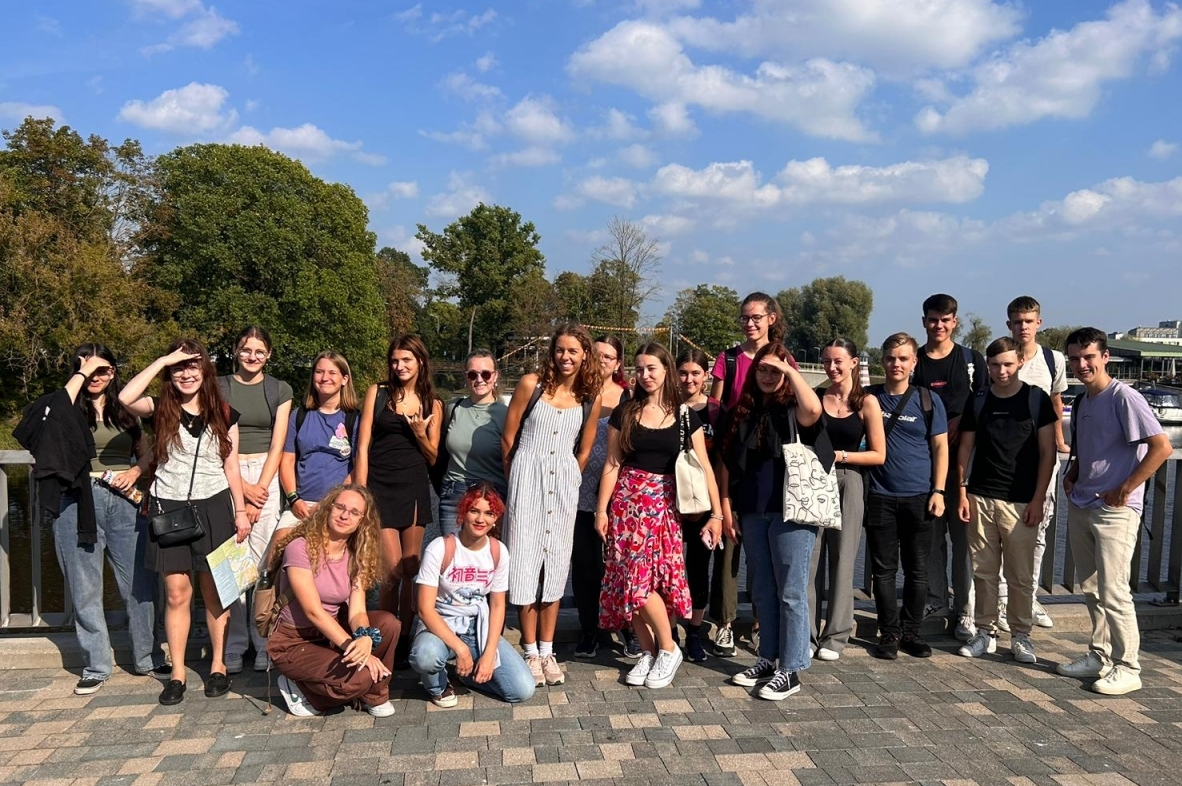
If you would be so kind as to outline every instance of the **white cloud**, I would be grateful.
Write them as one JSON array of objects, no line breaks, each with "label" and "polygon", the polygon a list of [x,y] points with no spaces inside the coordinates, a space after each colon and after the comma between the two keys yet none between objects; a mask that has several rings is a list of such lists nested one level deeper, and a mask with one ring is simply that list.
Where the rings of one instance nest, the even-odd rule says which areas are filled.
[{"label": "white cloud", "polygon": [[179,134],[205,134],[228,128],[236,122],[237,114],[233,109],[222,111],[229,94],[225,88],[217,85],[193,82],[183,87],[167,90],[148,102],[133,99],[124,104],[118,115],[118,119],[145,128]]},{"label": "white cloud", "polygon": [[1160,139],[1154,142],[1150,147],[1148,151],[1149,156],[1158,160],[1164,160],[1172,156],[1178,151],[1179,147],[1178,143],[1173,143]]},{"label": "white cloud", "polygon": [[503,97],[501,90],[495,86],[479,82],[463,72],[454,72],[443,79],[442,85],[448,90],[468,101],[487,101]]},{"label": "white cloud", "polygon": [[459,9],[449,12],[434,12],[427,16],[421,3],[394,14],[394,19],[403,25],[408,33],[425,36],[435,43],[446,38],[457,35],[472,36],[481,29],[489,25],[499,18],[497,12],[491,7],[480,13]]},{"label": "white cloud", "polygon": [[361,141],[351,142],[335,139],[318,127],[310,123],[293,128],[276,127],[265,133],[250,126],[243,126],[229,135],[228,142],[246,145],[261,145],[305,161],[325,160],[339,154],[349,154],[356,160],[369,165],[380,165],[385,163],[384,156],[363,152]]},{"label": "white cloud", "polygon": [[509,167],[513,166],[526,167],[534,167],[550,165],[557,163],[561,160],[561,156],[552,149],[544,147],[528,147],[518,151],[501,153],[491,157],[490,162],[495,167]]},{"label": "white cloud", "polygon": [[416,237],[414,233],[401,224],[390,227],[382,228],[377,231],[379,238],[379,247],[390,246],[410,255],[414,261],[421,263],[424,244]]},{"label": "white cloud", "polygon": [[654,165],[657,160],[656,154],[649,148],[641,144],[634,144],[619,150],[618,155],[619,159],[629,166],[640,169],[645,169]]},{"label": "white cloud", "polygon": [[636,126],[634,116],[615,108],[610,108],[606,114],[603,126],[588,129],[588,134],[593,137],[621,141],[628,140],[644,136],[644,130]]},{"label": "white cloud", "polygon": [[476,60],[474,65],[478,72],[482,73],[486,73],[498,65],[499,61],[492,52],[489,52]]},{"label": "white cloud", "polygon": [[656,16],[660,16],[679,11],[692,10],[700,7],[702,0],[635,0],[635,4],[638,10]]},{"label": "white cloud", "polygon": [[449,177],[448,190],[434,195],[429,200],[424,209],[425,216],[439,218],[454,218],[467,213],[481,203],[492,204],[492,198],[484,188],[471,182],[469,174],[453,172]]},{"label": "white cloud", "polygon": [[984,182],[989,166],[987,160],[956,156],[945,160],[927,161],[907,161],[883,167],[852,165],[833,167],[823,158],[789,162],[778,175],[782,201],[800,204],[822,202],[857,204],[885,202],[934,202],[963,203],[978,198],[984,190]]},{"label": "white cloud", "polygon": [[637,196],[637,187],[635,183],[625,178],[607,178],[600,176],[594,176],[578,184],[577,191],[581,196],[601,202],[626,208],[630,208],[635,204]]},{"label": "white cloud", "polygon": [[215,7],[205,5],[199,0],[132,0],[138,16],[162,16],[176,20],[187,20],[163,42],[142,49],[145,54],[165,52],[177,47],[193,47],[209,49],[225,37],[238,34],[240,29],[237,23],[222,16]]},{"label": "white cloud", "polygon": [[1182,177],[1160,182],[1145,182],[1126,177],[1108,180],[1090,187],[1069,193],[1062,200],[1046,202],[1035,211],[1016,214],[999,223],[1002,228],[1018,235],[1064,229],[1117,229],[1127,231],[1159,221],[1175,221],[1182,217]]},{"label": "white cloud", "polygon": [[761,184],[761,177],[751,161],[729,162],[731,163],[713,163],[701,170],[694,170],[679,164],[671,164],[661,168],[654,177],[653,186],[657,192],[675,197],[718,199],[755,207],[769,207],[775,205],[780,197],[780,190],[772,184]]},{"label": "white cloud", "polygon": [[574,133],[567,122],[556,114],[553,108],[553,102],[547,97],[536,98],[526,97],[505,113],[504,124],[509,132],[526,141],[539,146],[547,146],[567,143],[574,138]]},{"label": "white cloud", "polygon": [[646,21],[625,21],[573,54],[566,69],[575,78],[625,86],[659,104],[696,105],[718,113],[743,112],[790,125],[809,135],[852,141],[872,141],[875,137],[854,114],[859,103],[875,86],[874,72],[856,65],[815,58],[800,65],[786,65],[769,61],[760,64],[752,76],[720,65],[698,66],[686,55],[680,42],[665,27]]},{"label": "white cloud", "polygon": [[751,10],[726,23],[714,18],[682,17],[669,22],[669,30],[685,44],[709,50],[729,52],[748,57],[769,57],[793,61],[813,57],[853,60],[894,75],[923,71],[930,68],[948,69],[964,67],[994,44],[1018,34],[1022,15],[1019,4],[986,0],[767,0],[751,0]]},{"label": "white cloud", "polygon": [[585,205],[585,200],[576,196],[563,194],[555,197],[552,203],[555,209],[564,211],[576,209]]},{"label": "white cloud", "polygon": [[637,222],[642,226],[651,237],[656,237],[682,234],[694,228],[696,224],[692,219],[683,216],[664,214],[646,215]]},{"label": "white cloud", "polygon": [[456,144],[473,151],[483,150],[488,147],[487,138],[501,133],[503,128],[498,120],[490,112],[480,112],[474,122],[462,124],[456,131],[446,132],[419,130],[420,134],[425,137],[446,144]]},{"label": "white cloud", "polygon": [[18,124],[28,117],[39,118],[51,118],[60,125],[64,120],[63,112],[55,105],[38,105],[20,102],[0,102],[0,120],[11,121]]},{"label": "white cloud", "polygon": [[649,110],[648,115],[654,122],[658,131],[666,136],[691,136],[697,134],[697,127],[689,115],[685,105],[681,103],[666,103],[654,107]]},{"label": "white cloud", "polygon": [[1088,116],[1099,102],[1105,83],[1130,77],[1141,62],[1148,60],[1160,67],[1174,44],[1182,37],[1182,8],[1168,3],[1159,14],[1147,0],[1125,0],[1109,8],[1103,20],[1081,22],[1068,31],[1055,30],[1034,43],[1022,41],[972,69],[974,88],[966,95],[954,99],[943,112],[932,105],[922,109],[914,120],[921,132],[961,134],[1030,123],[1046,117],[1077,119]]},{"label": "white cloud", "polygon": [[414,198],[418,196],[419,190],[418,183],[414,181],[396,181],[389,184],[387,191],[392,197],[401,199],[408,198]]}]

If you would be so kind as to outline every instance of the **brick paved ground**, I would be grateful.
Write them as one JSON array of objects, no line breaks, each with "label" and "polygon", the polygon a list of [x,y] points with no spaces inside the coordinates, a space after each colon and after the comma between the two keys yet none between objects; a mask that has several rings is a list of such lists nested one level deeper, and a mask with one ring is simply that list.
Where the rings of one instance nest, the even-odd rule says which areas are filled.
[{"label": "brick paved ground", "polygon": [[1022,668],[999,656],[977,661],[956,657],[951,639],[943,639],[933,660],[880,662],[853,646],[838,663],[817,663],[804,675],[804,691],[780,703],[761,702],[723,679],[753,661],[751,656],[684,667],[673,686],[656,692],[622,685],[623,660],[605,653],[594,663],[567,662],[567,684],[541,691],[527,704],[512,708],[478,695],[464,695],[455,710],[430,708],[416,682],[402,674],[395,684],[396,716],[379,720],[354,712],[298,720],[277,709],[265,717],[259,712],[264,680],[249,673],[236,682],[248,695],[205,700],[199,673],[190,671],[188,699],[178,708],[157,705],[158,683],[122,672],[91,698],[71,695],[76,676],[56,669],[0,672],[0,782],[30,785],[287,783],[419,785],[567,782],[646,784],[771,786],[780,784],[919,783],[1072,786],[1076,784],[1182,784],[1182,646],[1171,632],[1147,633],[1144,644],[1144,690],[1125,698],[1107,699],[1084,691],[1079,681],[1055,676],[1049,665],[1078,655],[1086,639],[1079,633],[1039,633],[1039,666]]}]

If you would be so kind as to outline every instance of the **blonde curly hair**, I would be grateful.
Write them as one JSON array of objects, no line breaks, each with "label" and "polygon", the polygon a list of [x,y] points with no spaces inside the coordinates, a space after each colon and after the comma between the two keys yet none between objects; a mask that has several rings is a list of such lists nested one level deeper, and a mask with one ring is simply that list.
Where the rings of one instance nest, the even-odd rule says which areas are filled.
[{"label": "blonde curly hair", "polygon": [[342,484],[331,489],[319,503],[312,514],[280,537],[273,551],[277,556],[294,540],[301,537],[305,539],[309,558],[314,575],[319,572],[326,559],[329,536],[329,524],[333,511],[332,506],[342,493],[350,491],[360,495],[364,502],[364,511],[357,528],[347,541],[346,548],[349,555],[349,573],[351,585],[367,590],[378,584],[385,572],[380,537],[380,519],[373,496],[366,487],[356,484]]}]

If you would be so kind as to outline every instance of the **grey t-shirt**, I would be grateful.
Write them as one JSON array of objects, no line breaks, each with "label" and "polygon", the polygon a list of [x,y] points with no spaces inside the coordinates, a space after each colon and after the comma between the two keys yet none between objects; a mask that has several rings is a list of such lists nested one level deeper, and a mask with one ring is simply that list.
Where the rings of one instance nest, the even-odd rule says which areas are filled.
[{"label": "grey t-shirt", "polygon": [[[266,401],[263,382],[246,386],[231,375],[229,379],[229,404],[240,413],[239,426],[239,455],[262,454],[269,452],[272,434],[271,412]],[[289,384],[279,381],[279,397],[276,406],[293,400],[293,391]]]},{"label": "grey t-shirt", "polygon": [[[1079,462],[1078,479],[1071,492],[1070,501],[1080,508],[1095,509],[1104,504],[1100,495],[1119,486],[1128,478],[1147,453],[1146,439],[1165,433],[1142,395],[1127,385],[1113,379],[1106,389],[1096,396],[1088,395],[1077,400],[1073,407],[1076,455]],[[1143,511],[1143,486],[1132,491],[1126,505],[1137,512]]]},{"label": "grey t-shirt", "polygon": [[457,403],[447,431],[446,444],[449,456],[448,469],[443,480],[466,483],[471,483],[482,480],[490,482],[499,488],[506,488],[506,482],[501,455],[501,440],[508,408],[499,398],[487,404],[474,404],[470,398],[463,398]]},{"label": "grey t-shirt", "polygon": [[128,470],[136,459],[134,455],[134,441],[132,433],[105,425],[101,418],[96,418],[96,427],[93,433],[96,449],[96,455],[91,461],[91,472],[110,470],[118,472]]}]

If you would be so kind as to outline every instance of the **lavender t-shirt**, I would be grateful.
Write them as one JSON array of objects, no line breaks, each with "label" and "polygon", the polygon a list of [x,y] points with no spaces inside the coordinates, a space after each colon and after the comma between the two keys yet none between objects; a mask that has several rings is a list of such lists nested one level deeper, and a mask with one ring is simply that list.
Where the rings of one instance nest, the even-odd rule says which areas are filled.
[{"label": "lavender t-shirt", "polygon": [[[1165,433],[1142,395],[1127,385],[1114,380],[1099,395],[1082,397],[1075,402],[1072,413],[1075,449],[1079,466],[1078,478],[1069,498],[1078,508],[1099,509],[1104,503],[1100,495],[1121,485],[1132,473],[1147,453],[1146,439]],[[1144,489],[1141,485],[1130,494],[1126,505],[1139,513],[1143,510]]]},{"label": "lavender t-shirt", "polygon": [[[341,559],[335,561],[329,560],[322,555],[319,572],[314,572],[314,583],[319,595],[322,608],[332,616],[336,616],[341,606],[347,604],[351,588],[348,569],[349,565],[349,555],[347,551]],[[283,568],[295,567],[312,570],[306,540],[301,537],[291,541],[284,549]],[[293,600],[280,614],[280,622],[294,625],[298,627],[309,627],[313,625],[297,600]],[[280,578],[280,593],[286,590],[288,583],[286,569]]]}]

